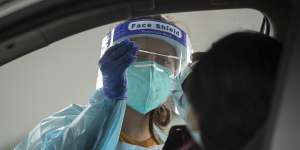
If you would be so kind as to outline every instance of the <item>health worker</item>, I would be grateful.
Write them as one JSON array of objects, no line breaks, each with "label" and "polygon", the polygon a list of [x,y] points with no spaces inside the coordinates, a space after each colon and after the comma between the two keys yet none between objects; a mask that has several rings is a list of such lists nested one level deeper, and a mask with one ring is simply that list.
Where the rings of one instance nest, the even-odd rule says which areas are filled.
[{"label": "health worker", "polygon": [[175,105],[183,113],[179,114],[185,118],[186,102],[180,101],[182,96],[181,83],[190,71],[187,66],[190,61],[191,45],[188,35],[167,18],[163,16],[152,16],[127,20],[119,24],[103,38],[102,43],[97,82],[97,90],[91,98],[87,106],[72,105],[60,111],[45,119],[35,127],[21,143],[17,145],[16,150],[80,150],[84,149],[103,150],[119,149],[130,150],[139,150],[162,149],[166,137],[161,130],[168,126],[171,120],[173,110],[167,103],[167,101]]}]

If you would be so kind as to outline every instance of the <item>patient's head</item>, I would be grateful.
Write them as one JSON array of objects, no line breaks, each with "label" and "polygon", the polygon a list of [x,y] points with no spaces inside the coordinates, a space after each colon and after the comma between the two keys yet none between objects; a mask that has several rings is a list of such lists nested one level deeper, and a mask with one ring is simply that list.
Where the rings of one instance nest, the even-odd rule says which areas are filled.
[{"label": "patient's head", "polygon": [[198,117],[198,125],[201,133],[205,148],[208,150],[220,149],[225,150],[234,150],[241,149],[254,135],[263,125],[266,120],[272,104],[272,97],[274,89],[280,56],[282,49],[281,44],[272,38],[255,32],[239,32],[227,36],[214,43],[208,52],[201,56],[198,63],[193,66],[193,71],[184,83],[184,90]]}]

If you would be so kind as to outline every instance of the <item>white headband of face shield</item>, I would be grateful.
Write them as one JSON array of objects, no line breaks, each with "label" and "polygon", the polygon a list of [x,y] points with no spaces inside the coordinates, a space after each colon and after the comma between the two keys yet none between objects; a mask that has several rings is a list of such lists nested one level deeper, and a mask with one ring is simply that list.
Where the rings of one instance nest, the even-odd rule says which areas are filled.
[{"label": "white headband of face shield", "polygon": [[[117,26],[103,38],[102,43],[101,52],[101,56],[105,53],[107,49],[115,44],[120,42],[126,39],[129,39],[137,37],[148,37],[152,38],[159,39],[169,44],[176,49],[176,56],[164,56],[167,57],[175,57],[179,62],[177,70],[178,70],[177,75],[190,61],[190,57],[192,49],[191,48],[191,44],[189,38],[186,33],[177,27],[171,24],[152,19],[133,19],[122,23]],[[99,69],[98,71],[97,84],[97,88],[100,88],[102,85],[101,73]],[[162,54],[156,53],[141,49],[140,52],[149,53],[153,55],[164,55]]]}]

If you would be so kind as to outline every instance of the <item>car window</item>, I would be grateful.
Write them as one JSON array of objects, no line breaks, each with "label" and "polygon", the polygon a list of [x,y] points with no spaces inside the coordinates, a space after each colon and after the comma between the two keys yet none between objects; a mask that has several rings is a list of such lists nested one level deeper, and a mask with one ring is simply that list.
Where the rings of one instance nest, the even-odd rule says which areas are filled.
[{"label": "car window", "polygon": [[[94,91],[96,86],[97,66],[100,54],[101,41],[105,34],[114,27],[118,23],[113,23],[80,33],[56,42],[48,46],[15,60],[0,67],[0,117],[2,121],[0,130],[1,134],[0,149],[5,149],[12,147],[42,119],[59,110],[73,103],[85,105]],[[174,17],[186,26],[191,38],[194,51],[206,51],[211,45],[215,41],[219,38],[234,31],[251,30],[259,31],[262,22],[263,16],[259,11],[248,9],[237,9],[233,10],[223,10],[179,13],[166,14]]]}]

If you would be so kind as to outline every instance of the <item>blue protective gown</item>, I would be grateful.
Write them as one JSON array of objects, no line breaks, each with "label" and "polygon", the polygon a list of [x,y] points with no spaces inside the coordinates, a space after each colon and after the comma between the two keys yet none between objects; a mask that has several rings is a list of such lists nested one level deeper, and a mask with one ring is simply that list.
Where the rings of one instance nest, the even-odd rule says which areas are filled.
[{"label": "blue protective gown", "polygon": [[[98,89],[90,99],[88,106],[81,106],[73,104],[58,112],[42,120],[15,148],[15,150],[111,150],[115,149],[138,150],[161,149],[162,145],[155,146],[150,148],[145,148],[138,146],[119,142],[119,138],[126,107],[126,100],[114,101],[105,98],[101,89]],[[183,114],[186,102],[182,102],[182,89],[174,90],[172,95],[174,100],[175,105],[179,106],[179,110],[183,110]]]},{"label": "blue protective gown", "polygon": [[119,141],[119,137],[124,116],[126,107],[126,100],[116,101],[106,100],[101,90],[97,90],[91,98],[89,103],[87,106],[71,105],[60,111],[44,119],[23,139],[21,143],[16,146],[14,150],[90,150],[95,149],[100,150],[110,150],[115,149]]}]

